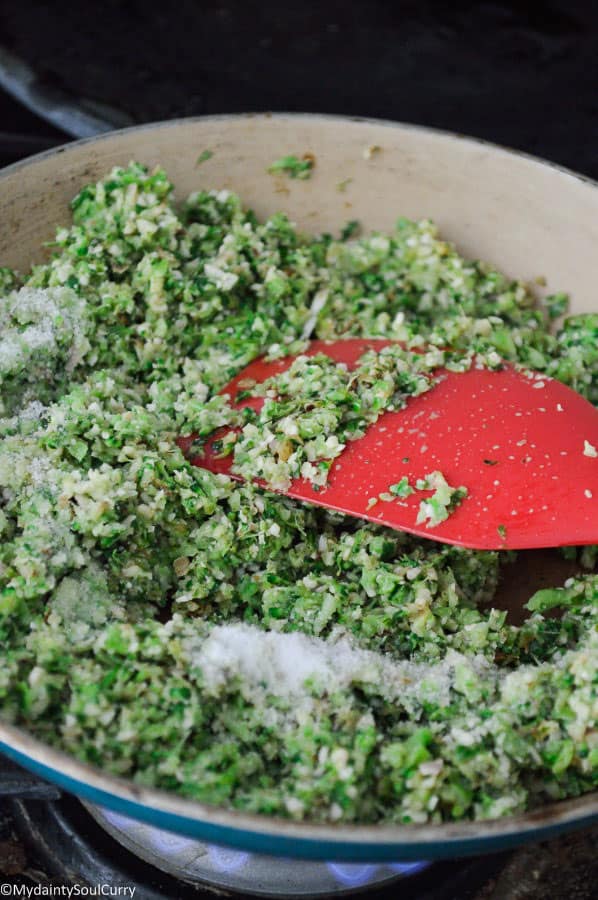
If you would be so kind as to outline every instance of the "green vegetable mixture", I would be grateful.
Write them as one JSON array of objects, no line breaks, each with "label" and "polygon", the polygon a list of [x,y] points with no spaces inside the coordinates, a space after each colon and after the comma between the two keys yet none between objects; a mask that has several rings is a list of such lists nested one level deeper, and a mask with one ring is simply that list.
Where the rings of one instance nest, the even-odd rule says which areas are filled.
[{"label": "green vegetable mixture", "polygon": [[[23,276],[1,270],[0,394],[1,398],[0,712],[3,718],[110,772],[210,803],[312,821],[417,822],[500,817],[598,787],[598,576],[592,574],[595,550],[571,551],[588,572],[530,598],[524,623],[516,627],[491,603],[503,568],[514,554],[461,550],[327,512],[189,465],[175,438],[195,433],[201,441],[220,425],[235,426],[235,466],[280,487],[301,472],[322,486],[331,459],[385,409],[430,386],[431,372],[439,363],[467,367],[475,354],[494,367],[504,357],[556,377],[598,404],[598,315],[570,316],[557,333],[551,325],[567,305],[563,294],[536,304],[529,289],[480,262],[467,262],[439,237],[432,222],[399,220],[392,234],[305,236],[281,213],[261,223],[230,191],[199,190],[177,209],[166,174],[134,163],[83,189],[72,203],[73,225],[58,230],[51,260]],[[363,357],[355,379],[325,357],[299,361],[273,385],[260,416],[233,409],[218,391],[256,356],[298,353],[308,337],[395,337],[409,347]],[[435,472],[422,482],[389,484],[389,502],[422,488],[436,491],[423,514],[433,526],[463,495]]]}]

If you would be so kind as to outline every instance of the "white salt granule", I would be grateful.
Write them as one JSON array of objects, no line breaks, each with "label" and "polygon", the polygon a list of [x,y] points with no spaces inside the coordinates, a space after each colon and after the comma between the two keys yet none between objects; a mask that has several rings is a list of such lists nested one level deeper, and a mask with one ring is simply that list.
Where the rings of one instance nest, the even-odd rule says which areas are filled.
[{"label": "white salt granule", "polygon": [[46,410],[48,408],[38,400],[32,400],[21,409],[19,413],[19,419],[22,421],[38,421]]},{"label": "white salt granule", "polygon": [[37,488],[48,483],[53,466],[50,459],[46,456],[41,455],[32,458],[29,464],[29,472],[32,484]]}]

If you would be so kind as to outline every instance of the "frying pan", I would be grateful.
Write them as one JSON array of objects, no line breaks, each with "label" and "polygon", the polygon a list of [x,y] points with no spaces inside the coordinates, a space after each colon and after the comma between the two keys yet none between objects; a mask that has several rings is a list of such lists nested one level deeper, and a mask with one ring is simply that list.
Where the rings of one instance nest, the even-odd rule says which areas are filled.
[{"label": "frying pan", "polygon": [[[596,249],[598,245],[598,185],[562,168],[490,144],[424,128],[378,121],[315,115],[255,114],[182,120],[123,130],[61,147],[9,167],[0,174],[0,263],[23,269],[43,259],[42,243],[53,237],[56,225],[68,223],[68,202],[83,185],[104,175],[112,166],[136,159],[150,166],[163,165],[177,188],[178,199],[201,186],[232,189],[261,217],[283,208],[305,230],[337,232],[348,219],[359,219],[365,229],[391,229],[397,216],[431,217],[466,257],[488,259],[508,274],[528,280],[544,275],[548,290],[569,290],[574,313],[596,310]],[[354,826],[299,823],[209,806],[112,776],[52,748],[18,728],[0,723],[0,751],[34,772],[93,803],[182,834],[251,851],[315,859],[378,861],[444,858],[503,849],[598,821],[598,792],[547,805],[527,814],[491,821],[448,824]],[[267,175],[267,167],[280,156],[307,152],[315,156],[315,168],[309,182]],[[526,576],[523,564],[504,605],[517,609]],[[207,149],[213,156],[198,166],[198,156]],[[527,568],[543,567],[533,556]],[[558,583],[558,573],[550,572],[553,584]]]}]

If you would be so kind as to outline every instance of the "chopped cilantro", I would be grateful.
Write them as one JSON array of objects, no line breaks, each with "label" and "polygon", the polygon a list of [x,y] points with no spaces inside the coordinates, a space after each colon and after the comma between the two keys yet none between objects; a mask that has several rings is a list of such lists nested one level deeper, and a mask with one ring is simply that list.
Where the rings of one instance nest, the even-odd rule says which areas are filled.
[{"label": "chopped cilantro", "polygon": [[550,319],[557,319],[566,313],[569,305],[569,299],[567,294],[563,293],[557,293],[547,296],[544,300],[544,305],[548,313]]},{"label": "chopped cilantro", "polygon": [[196,161],[196,165],[199,165],[213,157],[213,151],[206,149],[199,154]]},{"label": "chopped cilantro", "polygon": [[285,174],[294,179],[307,179],[310,177],[315,164],[313,156],[306,154],[302,159],[294,155],[290,155],[282,157],[272,163],[267,171],[272,174]]},{"label": "chopped cilantro", "polygon": [[404,499],[414,493],[414,488],[410,485],[406,476],[403,476],[398,483],[390,485],[389,490],[391,494]]},{"label": "chopped cilantro", "polygon": [[426,523],[427,528],[435,527],[447,519],[452,511],[457,507],[468,494],[467,488],[463,486],[455,488],[450,486],[441,472],[435,471],[416,481],[417,490],[435,492],[430,498],[421,501],[417,518],[416,524]]},{"label": "chopped cilantro", "polygon": [[353,237],[358,233],[360,226],[359,220],[351,220],[341,229],[341,240],[346,241]]}]

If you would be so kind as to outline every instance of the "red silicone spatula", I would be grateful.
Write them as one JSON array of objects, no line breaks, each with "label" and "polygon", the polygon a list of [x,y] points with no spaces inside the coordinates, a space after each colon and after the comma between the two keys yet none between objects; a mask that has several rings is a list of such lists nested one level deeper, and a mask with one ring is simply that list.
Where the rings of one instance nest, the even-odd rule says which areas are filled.
[{"label": "red silicone spatula", "polygon": [[[499,371],[473,368],[461,374],[439,369],[443,377],[430,391],[410,400],[404,410],[384,413],[363,437],[349,443],[331,467],[327,486],[317,492],[304,478],[293,481],[287,496],[439,541],[479,549],[519,549],[598,543],[598,458],[591,455],[598,444],[598,410],[579,395],[558,381],[537,374],[530,377],[507,364]],[[466,486],[469,494],[447,520],[432,528],[416,523],[420,502],[431,494],[419,491],[400,501],[368,503],[406,475],[411,483],[438,469],[452,486]],[[312,341],[306,355],[324,354],[351,367],[368,348],[380,350],[391,341],[352,339],[333,342]],[[293,357],[271,362],[258,359],[245,368],[222,390],[234,401],[241,382],[251,379],[258,383],[290,367]],[[231,474],[232,456],[220,456],[213,451],[211,438],[191,462],[214,472]],[[183,452],[190,452],[193,436],[178,439]],[[238,403],[259,409],[263,400],[255,399]]]}]

